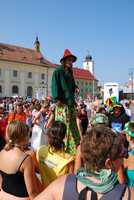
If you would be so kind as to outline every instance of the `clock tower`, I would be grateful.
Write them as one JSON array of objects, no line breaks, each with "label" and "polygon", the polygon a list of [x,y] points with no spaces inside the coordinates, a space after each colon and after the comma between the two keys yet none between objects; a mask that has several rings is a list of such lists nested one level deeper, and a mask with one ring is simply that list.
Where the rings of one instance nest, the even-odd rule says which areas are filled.
[{"label": "clock tower", "polygon": [[94,76],[94,61],[93,63],[92,58],[89,54],[89,52],[88,50],[88,54],[85,58],[85,61],[83,63],[83,69],[88,70],[90,71],[93,76]]},{"label": "clock tower", "polygon": [[38,40],[38,36],[36,36],[36,41],[34,43],[34,49],[36,52],[40,52],[40,44]]}]

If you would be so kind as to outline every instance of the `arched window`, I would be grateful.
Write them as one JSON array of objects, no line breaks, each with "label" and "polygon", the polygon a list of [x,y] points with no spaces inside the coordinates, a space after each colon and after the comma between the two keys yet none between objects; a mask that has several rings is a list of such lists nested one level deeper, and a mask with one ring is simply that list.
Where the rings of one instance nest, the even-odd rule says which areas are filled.
[{"label": "arched window", "polygon": [[0,84],[0,93],[2,93],[2,86]]},{"label": "arched window", "polygon": [[13,86],[12,89],[12,93],[14,93],[18,94],[18,86]]},{"label": "arched window", "polygon": [[28,86],[27,89],[27,96],[28,96],[32,97],[33,89],[31,86]]}]

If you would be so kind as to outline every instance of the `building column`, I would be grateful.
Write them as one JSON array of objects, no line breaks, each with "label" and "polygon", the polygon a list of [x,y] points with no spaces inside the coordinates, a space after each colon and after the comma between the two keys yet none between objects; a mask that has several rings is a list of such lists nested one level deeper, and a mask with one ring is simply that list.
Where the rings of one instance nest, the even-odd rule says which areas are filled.
[{"label": "building column", "polygon": [[4,87],[4,89],[3,87],[4,91],[4,95],[11,95],[10,92],[10,72],[9,65],[6,65],[5,69],[5,73],[3,74],[5,74],[4,79],[4,84],[5,82]]},{"label": "building column", "polygon": [[25,89],[26,91],[25,84],[25,68],[26,67],[22,66],[20,72],[20,87],[19,92],[20,90],[19,94],[20,96],[24,96],[25,94]]},{"label": "building column", "polygon": [[39,81],[38,68],[35,68],[35,72],[34,81],[33,93],[32,96],[35,96],[35,87],[37,87],[38,89],[39,85]]}]

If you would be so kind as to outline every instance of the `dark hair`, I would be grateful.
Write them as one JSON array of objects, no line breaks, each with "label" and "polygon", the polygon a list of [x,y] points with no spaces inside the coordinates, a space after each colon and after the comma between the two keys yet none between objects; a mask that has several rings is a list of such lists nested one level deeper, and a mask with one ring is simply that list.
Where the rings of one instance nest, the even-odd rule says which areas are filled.
[{"label": "dark hair", "polygon": [[86,105],[84,103],[82,106],[81,104],[81,109],[84,108],[86,108]]},{"label": "dark hair", "polygon": [[133,134],[134,132],[134,123],[129,123],[128,128]]},{"label": "dark hair", "polygon": [[98,171],[101,169],[105,167],[105,162],[107,158],[111,158],[111,160],[115,160],[121,152],[122,150],[122,144],[124,143],[125,139],[125,138],[122,134],[111,129],[107,127],[95,127],[90,129],[86,132],[87,134],[83,136],[83,140],[81,145],[82,159],[83,157],[84,166],[88,172],[95,173],[93,172]]},{"label": "dark hair", "polygon": [[129,103],[125,103],[125,106],[128,107],[129,107]]},{"label": "dark hair", "polygon": [[100,107],[98,112],[101,113],[103,111],[107,112],[105,111],[107,110],[103,107]]},{"label": "dark hair", "polygon": [[27,108],[31,106],[27,103],[25,104],[24,105],[25,108]]},{"label": "dark hair", "polygon": [[49,144],[51,148],[52,147],[56,148],[54,150],[56,151],[61,149],[63,145],[63,149],[64,148],[64,144],[63,140],[65,136],[66,132],[66,126],[64,122],[60,121],[52,121],[49,126],[47,130],[47,134],[48,144]]}]

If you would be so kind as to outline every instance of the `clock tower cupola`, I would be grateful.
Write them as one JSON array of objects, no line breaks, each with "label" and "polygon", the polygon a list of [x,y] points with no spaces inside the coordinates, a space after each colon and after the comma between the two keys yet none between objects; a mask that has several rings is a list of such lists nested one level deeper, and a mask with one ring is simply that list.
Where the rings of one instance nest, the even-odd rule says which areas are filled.
[{"label": "clock tower cupola", "polygon": [[40,52],[40,44],[38,40],[38,36],[36,36],[36,41],[34,43],[34,49],[36,52]]},{"label": "clock tower cupola", "polygon": [[89,54],[89,50],[88,49],[88,54],[85,58],[85,61],[83,63],[83,69],[88,70],[90,71],[93,76],[94,76],[94,61],[93,63],[92,58]]}]

